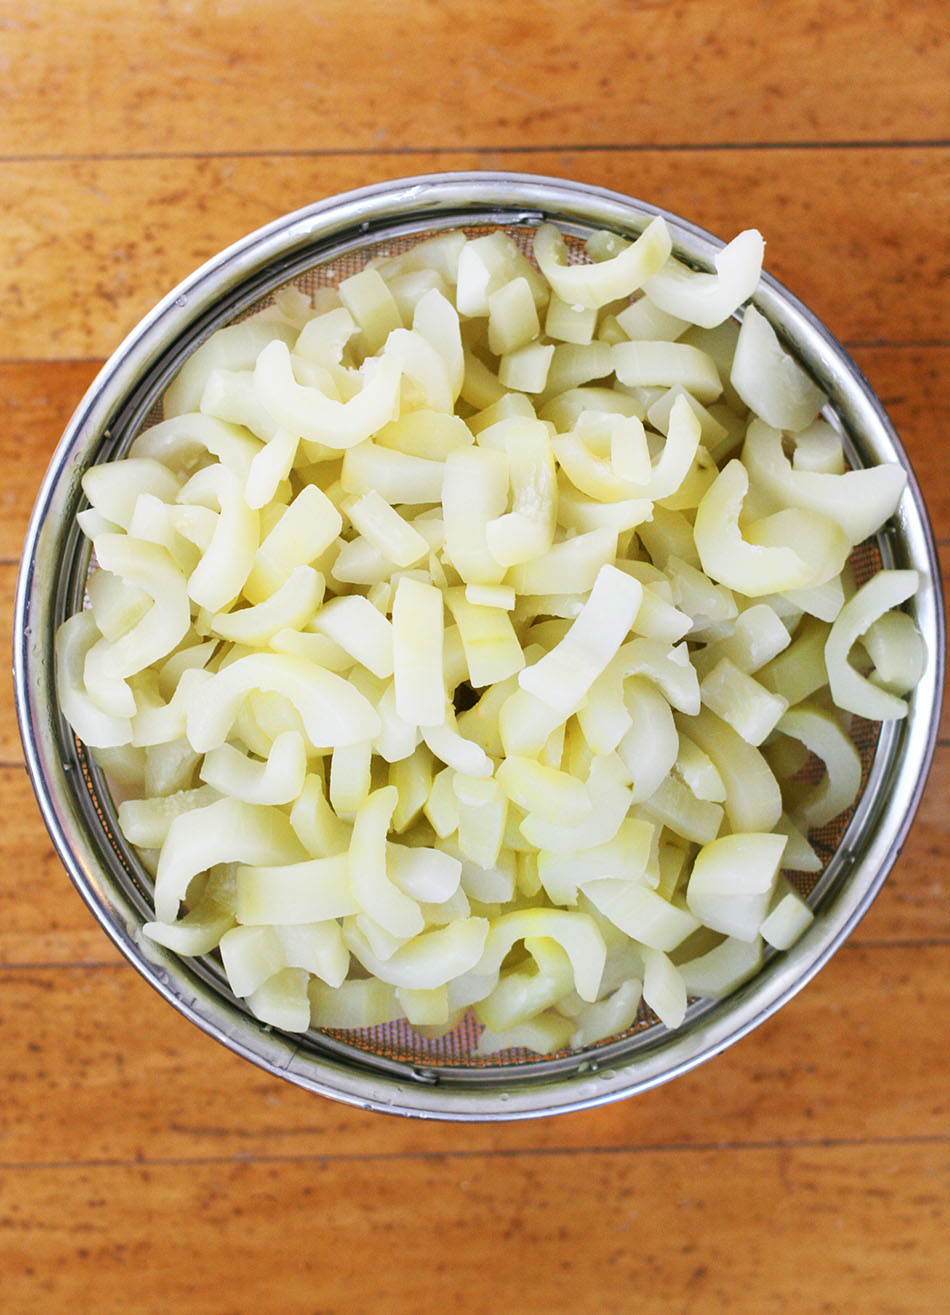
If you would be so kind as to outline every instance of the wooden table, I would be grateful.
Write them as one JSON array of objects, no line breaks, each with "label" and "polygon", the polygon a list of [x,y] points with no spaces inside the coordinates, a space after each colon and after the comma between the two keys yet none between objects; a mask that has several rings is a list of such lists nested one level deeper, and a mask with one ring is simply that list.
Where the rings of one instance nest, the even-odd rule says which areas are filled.
[{"label": "wooden table", "polygon": [[[950,736],[946,723],[916,829],[876,905],[832,963],[780,1014],[715,1061],[655,1092],[606,1108],[522,1125],[434,1126],[353,1111],[276,1081],[216,1046],[161,1002],[97,930],[54,856],[28,786],[8,688],[0,717],[0,775],[4,803],[0,871],[0,1312],[139,1312],[516,1312],[904,1312],[919,1315],[950,1309],[948,1244],[950,952]],[[573,177],[642,196],[727,237],[753,224],[768,236],[767,264],[843,339],[889,409],[923,483],[946,565],[950,560],[948,244],[950,111],[945,7],[935,0],[898,4],[872,0],[589,0],[403,0],[126,4],[119,0],[0,4],[0,250],[0,624],[8,629],[20,546],[37,486],[65,422],[104,358],[159,296],[225,244],[288,210],[355,185],[436,169],[500,168]]]}]

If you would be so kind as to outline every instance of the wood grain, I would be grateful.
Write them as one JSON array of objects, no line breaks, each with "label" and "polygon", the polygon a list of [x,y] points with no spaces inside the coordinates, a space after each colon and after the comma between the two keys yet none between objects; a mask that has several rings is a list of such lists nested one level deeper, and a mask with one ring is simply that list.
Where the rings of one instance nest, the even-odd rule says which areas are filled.
[{"label": "wood grain", "polygon": [[[950,1063],[944,1042],[950,1018],[950,708],[918,819],[887,883],[849,942],[793,1000],[740,1043],[670,1085],[609,1107],[534,1122],[457,1126],[382,1118],[310,1095],[230,1055],[169,1008],[110,946],[55,858],[26,779],[8,682],[0,698],[0,1314],[305,1315],[452,1313],[722,1315],[943,1315],[950,1286]],[[595,0],[371,0],[300,5],[293,0],[77,0],[68,7],[32,0],[0,13],[0,648],[9,653],[16,564],[34,495],[63,428],[101,363],[165,292],[228,243],[297,206],[385,178],[443,169],[508,169],[573,177],[656,202],[726,237],[754,223],[768,239],[767,264],[847,345],[892,415],[920,479],[950,576],[950,484],[944,452],[950,390],[947,235],[950,230],[950,84],[945,6],[931,0]]]},{"label": "wood grain", "polygon": [[[443,1125],[367,1114],[290,1086],[227,1052],[168,1007],[127,964],[3,970],[7,1091],[0,1113],[0,1164],[17,1165],[270,1157],[346,1157],[470,1151],[781,1144],[947,1138],[950,1109],[950,1063],[938,1044],[950,1025],[950,944],[933,946],[845,947],[782,1012],[722,1054],[659,1089],[598,1109],[522,1124]],[[908,1044],[915,1036],[930,1037],[931,1045]]]},{"label": "wood grain", "polygon": [[65,25],[51,0],[20,8],[5,26],[3,46],[18,79],[7,94],[0,148],[4,155],[266,152],[306,145],[309,149],[401,152],[409,145],[447,150],[558,145],[884,140],[940,137],[950,115],[945,76],[946,29],[933,5],[841,0],[832,9],[816,0],[761,6],[749,0],[655,0],[633,4],[612,0],[585,7],[563,0],[511,5],[507,0],[446,0],[395,7],[386,0],[365,0],[357,9],[342,0],[302,8],[292,0],[126,6],[118,0],[79,0]]},{"label": "wood grain", "polygon": [[[950,1273],[942,1225],[950,1153],[945,1145],[891,1144],[724,1151],[492,1156],[476,1154],[336,1162],[290,1160],[271,1163],[130,1165],[33,1170],[31,1197],[23,1202],[15,1175],[0,1176],[6,1297],[10,1310],[72,1311],[94,1289],[97,1313],[131,1315],[182,1309],[193,1315],[242,1315],[249,1310],[416,1315],[434,1309],[481,1311],[490,1306],[530,1315],[561,1311],[600,1315],[606,1307],[657,1315],[773,1309],[918,1315],[940,1311]],[[736,1244],[754,1231],[758,1245]]]},{"label": "wood grain", "polygon": [[[13,699],[12,682],[6,682],[0,689],[0,764],[23,763],[22,746],[18,730]],[[10,654],[12,650],[13,609],[17,569],[14,563],[0,564],[0,647],[4,653]]]},{"label": "wood grain", "polygon": [[7,877],[0,885],[0,965],[21,964],[62,964],[119,962],[120,956],[92,917],[71,882],[47,834],[24,767],[0,767],[0,797],[3,801],[4,825],[0,837],[0,868]]},{"label": "wood grain", "polygon": [[0,494],[0,562],[19,561],[30,515],[48,464],[70,418],[99,368],[100,362],[55,362],[42,361],[16,365],[0,364],[0,468],[4,472]]},{"label": "wood grain", "polygon": [[950,339],[942,282],[947,272],[946,232],[950,229],[950,149],[815,149],[800,150],[630,151],[460,152],[442,155],[414,151],[398,156],[361,154],[9,162],[0,175],[0,239],[8,256],[0,275],[4,317],[0,335],[0,359],[67,359],[107,357],[139,319],[167,292],[207,259],[250,231],[298,207],[353,187],[434,170],[507,169],[562,176],[615,189],[662,206],[726,238],[754,224],[768,238],[767,269],[794,290],[842,340],[928,341]]}]

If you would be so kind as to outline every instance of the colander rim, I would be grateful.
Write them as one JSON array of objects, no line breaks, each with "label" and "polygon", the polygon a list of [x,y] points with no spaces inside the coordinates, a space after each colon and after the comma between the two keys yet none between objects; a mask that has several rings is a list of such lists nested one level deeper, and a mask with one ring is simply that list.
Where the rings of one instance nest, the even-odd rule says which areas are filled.
[{"label": "colander rim", "polygon": [[916,604],[918,623],[928,642],[928,667],[904,724],[882,731],[885,757],[902,760],[887,778],[887,798],[875,814],[866,850],[845,857],[838,890],[802,939],[727,1000],[705,1010],[685,1031],[660,1034],[645,1048],[618,1043],[571,1062],[571,1072],[533,1076],[530,1065],[464,1072],[424,1065],[379,1065],[341,1046],[316,1055],[297,1040],[264,1027],[210,986],[204,974],[141,937],[141,918],[100,867],[94,845],[77,833],[75,763],[63,763],[64,733],[51,692],[48,615],[55,611],[55,574],[37,570],[69,532],[54,517],[92,455],[100,458],[116,436],[109,426],[144,378],[166,380],[227,303],[228,311],[259,296],[262,283],[282,283],[308,254],[329,244],[373,240],[398,224],[482,222],[504,214],[508,223],[538,223],[541,218],[632,233],[660,214],[670,225],[678,253],[707,269],[724,242],[677,215],[615,191],[542,175],[485,171],[433,174],[396,179],[349,191],[291,212],[228,246],[173,289],[137,325],[105,363],[69,422],[41,487],[25,541],[14,614],[14,690],[27,767],[50,836],[75,886],[113,943],[160,995],[207,1034],[262,1068],[317,1093],[368,1109],[451,1121],[487,1121],[557,1114],[626,1097],[679,1076],[739,1040],[793,998],[845,941],[873,901],[906,838],[924,787],[937,739],[946,645],[938,560],[927,512],[909,460],[879,400],[843,346],[793,294],[767,274],[754,300],[844,410],[844,423],[867,457],[901,461],[908,473],[908,488],[898,520],[881,542],[885,558],[919,567],[926,580]]}]

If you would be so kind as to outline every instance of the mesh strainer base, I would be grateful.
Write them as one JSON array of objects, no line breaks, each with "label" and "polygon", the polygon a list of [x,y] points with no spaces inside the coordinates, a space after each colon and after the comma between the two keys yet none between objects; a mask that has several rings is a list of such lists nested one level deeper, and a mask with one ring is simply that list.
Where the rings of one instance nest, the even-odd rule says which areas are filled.
[{"label": "mesh strainer base", "polygon": [[[484,1056],[476,1052],[481,1026],[469,1010],[458,1025],[440,1036],[424,1036],[403,1019],[371,1028],[342,1031],[333,1029],[310,1033],[304,1043],[320,1046],[322,1038],[331,1038],[336,1045],[367,1058],[429,1071],[547,1068],[551,1060],[575,1060],[580,1056],[596,1056],[634,1038],[646,1041],[664,1030],[649,1007],[642,1003],[632,1028],[579,1051],[565,1050],[544,1057],[519,1047]],[[320,288],[334,285],[365,267],[370,260],[395,255],[436,234],[434,229],[360,244],[279,284],[213,328],[249,317],[270,304],[281,290],[292,286],[311,297]],[[137,892],[150,903],[151,883],[121,839],[108,791],[79,745],[79,751],[86,764],[84,776],[99,817]],[[811,833],[810,839],[825,867],[817,874],[785,871],[791,883],[806,899],[820,895],[827,864],[834,855],[854,815],[857,804],[840,817]],[[861,757],[863,793],[878,742],[879,725],[855,720],[851,737]],[[854,552],[850,563],[859,584],[881,567],[881,552],[873,539]],[[502,226],[530,259],[535,224]],[[217,953],[203,959],[205,974],[215,988],[230,996]],[[137,428],[127,435],[127,446],[140,431],[164,418],[160,396]],[[803,781],[818,781],[823,769],[814,758],[798,774]],[[499,225],[456,225],[472,238],[497,229]],[[573,260],[582,258],[582,238],[566,233]],[[708,1002],[692,1001],[686,1025],[710,1007]]]}]

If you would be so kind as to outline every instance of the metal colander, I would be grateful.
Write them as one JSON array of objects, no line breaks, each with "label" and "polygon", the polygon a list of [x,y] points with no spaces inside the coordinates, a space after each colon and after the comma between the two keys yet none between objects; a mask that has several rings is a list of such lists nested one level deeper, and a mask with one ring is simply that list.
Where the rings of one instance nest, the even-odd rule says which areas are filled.
[{"label": "metal colander", "polygon": [[[446,228],[478,233],[501,226],[528,252],[535,227],[547,219],[558,223],[576,252],[587,235],[603,228],[634,238],[657,213],[665,215],[679,258],[708,269],[722,243],[686,222],[639,201],[580,184],[519,174],[439,174],[386,183],[311,206],[277,221],[224,251],[163,300],[107,362],[67,429],[41,490],[27,539],[17,598],[15,673],[17,703],[29,771],[51,836],[80,893],[121,951],[167,1000],[211,1035],[257,1064],[314,1091],[371,1109],[461,1120],[511,1118],[559,1112],[625,1096],[675,1076],[732,1043],[778,1008],[822,966],[865,912],[899,851],[920,796],[935,742],[944,664],[944,638],[936,558],[925,509],[912,475],[899,511],[882,533],[852,554],[858,582],[883,565],[917,568],[923,583],[911,607],[930,656],[905,721],[884,725],[856,721],[851,731],[863,765],[862,790],[852,810],[810,836],[825,865],[820,875],[788,874],[816,911],[815,921],[791,951],[771,955],[760,972],[723,1002],[691,1002],[683,1028],[669,1033],[644,1006],[630,1030],[586,1049],[542,1057],[515,1049],[485,1058],[474,1053],[480,1028],[470,1015],[446,1036],[427,1039],[403,1021],[360,1031],[284,1035],[257,1022],[229,992],[218,957],[181,960],[142,937],[141,926],[151,915],[151,879],[119,832],[113,803],[100,771],[58,714],[52,678],[52,637],[61,620],[82,605],[90,552],[74,521],[83,500],[79,481],[88,464],[120,457],[143,427],[161,418],[161,395],[188,355],[216,329],[256,311],[288,284],[309,292],[357,272],[373,255],[392,254]],[[780,285],[765,275],[754,301],[829,397],[828,417],[842,432],[852,465],[907,459],[886,416],[854,363],[817,320]]]}]

